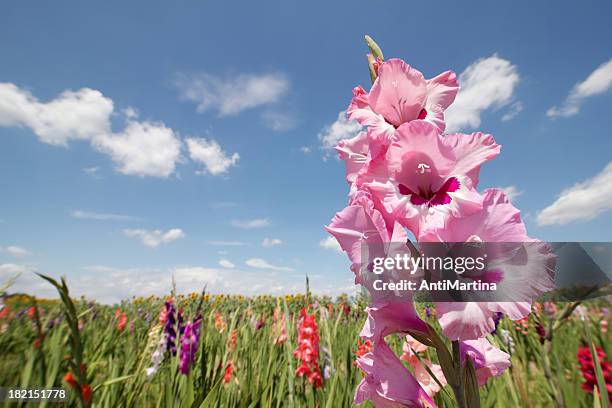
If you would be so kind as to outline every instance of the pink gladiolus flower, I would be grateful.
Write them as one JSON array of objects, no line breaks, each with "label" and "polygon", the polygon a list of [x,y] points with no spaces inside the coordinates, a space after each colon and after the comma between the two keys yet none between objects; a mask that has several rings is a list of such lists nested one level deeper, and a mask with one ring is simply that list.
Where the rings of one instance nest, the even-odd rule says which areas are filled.
[{"label": "pink gladiolus flower", "polygon": [[368,399],[378,408],[405,407],[431,407],[435,406],[433,402],[416,380],[389,347],[385,341],[382,340],[374,345],[374,350],[357,359],[357,366],[366,374],[357,388],[354,400],[354,404],[360,404]]},{"label": "pink gladiolus flower", "polygon": [[425,80],[423,74],[400,59],[391,59],[382,63],[378,70],[378,76],[368,94],[360,85],[353,90],[354,95],[347,111],[350,119],[355,119],[364,126],[371,126],[379,132],[392,134],[394,128],[398,128],[403,124],[413,120],[424,119],[434,124],[441,133],[445,129],[444,111],[454,100],[458,90],[458,85],[455,73],[451,71],[447,71],[429,80]]},{"label": "pink gladiolus flower", "polygon": [[446,385],[446,381],[441,366],[433,363],[427,359],[423,357],[419,359],[416,355],[427,350],[427,346],[419,342],[409,335],[407,335],[403,347],[403,353],[400,359],[409,363],[413,369],[415,377],[421,386],[430,397],[435,396],[441,389],[440,385],[436,381],[428,372],[424,365],[428,367],[442,386]]},{"label": "pink gladiolus flower", "polygon": [[464,341],[460,343],[460,353],[462,357],[462,365],[467,355],[474,365],[478,382],[480,386],[484,385],[490,377],[498,376],[502,374],[504,370],[510,366],[510,355],[492,346],[486,338],[478,338],[480,339]]},{"label": "pink gladiolus flower", "polygon": [[435,226],[442,227],[446,218],[450,215],[457,217],[468,215],[482,208],[482,198],[475,189],[477,185],[480,166],[500,153],[500,146],[496,144],[492,136],[484,133],[440,135],[434,126],[424,121],[413,121],[398,128],[382,162],[378,166],[370,165],[363,177],[362,185],[384,204],[384,208],[418,237],[424,230]]},{"label": "pink gladiolus flower", "polygon": [[[347,207],[335,215],[331,223],[325,229],[336,238],[342,249],[346,252],[352,264],[351,269],[356,275],[356,283],[361,283],[360,268],[367,265],[375,256],[384,256],[391,250],[400,250],[396,245],[391,249],[389,244],[406,242],[407,238],[406,230],[397,223],[389,225],[385,220],[382,213],[378,210],[367,192],[360,191],[351,201]],[[372,253],[368,253],[366,258],[362,258],[364,247],[368,247]]]},{"label": "pink gladiolus flower", "polygon": [[426,351],[428,347],[415,339],[409,335],[405,335],[405,341],[402,347],[403,353],[401,357],[402,360],[406,361],[411,363],[414,359],[416,357],[415,353],[420,353]]},{"label": "pink gladiolus flower", "polygon": [[407,333],[408,330],[414,330],[422,332],[427,332],[427,328],[417,314],[413,302],[409,299],[407,300],[385,303],[367,307],[368,318],[360,334],[361,337],[377,342],[389,334],[398,333]]},{"label": "pink gladiolus flower", "polygon": [[[505,314],[512,320],[518,320],[527,316],[531,310],[531,302],[541,294],[554,288],[554,276],[555,256],[548,245],[528,237],[523,223],[520,218],[520,213],[500,190],[490,189],[484,192],[482,210],[462,218],[449,217],[443,228],[431,229],[421,236],[421,241],[454,243],[475,242],[485,243],[486,252],[488,256],[485,270],[473,276],[466,272],[460,276],[464,280],[495,279],[498,292],[509,299],[483,298],[476,302],[436,302],[436,312],[444,333],[452,340],[465,340],[483,337],[495,329],[494,315],[498,312]],[[421,246],[427,251],[427,244]]]}]

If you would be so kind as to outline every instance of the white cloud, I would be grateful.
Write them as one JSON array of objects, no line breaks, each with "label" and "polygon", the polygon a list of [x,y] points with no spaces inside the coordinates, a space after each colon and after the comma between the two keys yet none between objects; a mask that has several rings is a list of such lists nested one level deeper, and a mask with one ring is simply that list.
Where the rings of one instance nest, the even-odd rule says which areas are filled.
[{"label": "white cloud", "polygon": [[561,192],[556,201],[541,211],[536,218],[539,225],[549,225],[556,224],[561,225],[578,220],[590,220],[607,211],[612,210],[612,162],[610,162],[601,172],[592,178],[566,189]]},{"label": "white cloud", "polygon": [[6,247],[0,247],[0,252],[5,253],[16,258],[23,258],[28,256],[32,254],[30,252],[24,248],[17,246],[8,246]]},{"label": "white cloud", "polygon": [[131,119],[136,119],[139,115],[139,113],[137,109],[133,107],[129,106],[128,107],[122,110],[122,112],[126,118]]},{"label": "white cloud", "polygon": [[547,112],[547,116],[552,117],[558,117],[556,116],[567,117],[578,114],[581,106],[587,98],[604,93],[612,88],[612,58],[610,60],[604,63],[594,70],[584,81],[576,83],[563,103],[561,107],[553,106]]},{"label": "white cloud", "polygon": [[229,170],[229,168],[236,165],[240,157],[238,153],[234,153],[230,156],[222,150],[219,144],[214,140],[209,140],[201,138],[188,138],[186,141],[191,159],[204,165],[203,173],[208,173],[213,175],[217,175],[225,173]]},{"label": "white cloud", "polygon": [[358,122],[354,121],[350,121],[347,119],[345,111],[340,111],[335,122],[325,127],[318,135],[322,148],[327,149],[335,147],[340,140],[349,139],[357,135],[362,128]]},{"label": "white cloud", "polygon": [[0,126],[22,126],[30,128],[39,138],[44,143],[66,146],[70,140],[81,139],[86,139],[110,133],[110,116],[113,111],[113,101],[96,90],[85,88],[75,91],[67,90],[51,101],[45,103],[41,102],[29,92],[21,89],[12,83],[0,83]]},{"label": "white cloud", "polygon": [[[66,147],[71,140],[87,140],[98,150],[111,156],[121,173],[142,176],[167,177],[174,172],[175,166],[180,157],[181,142],[175,132],[161,123],[128,121],[126,127],[118,132],[113,132],[111,128],[111,118],[114,112],[114,102],[96,90],[85,88],[75,91],[68,90],[48,102],[41,102],[29,92],[23,90],[11,83],[0,83],[0,126],[23,126],[31,129],[42,142]],[[128,118],[134,116],[127,112]]]},{"label": "white cloud", "polygon": [[261,75],[243,74],[232,77],[222,78],[205,73],[191,75],[178,75],[175,82],[179,90],[182,99],[197,103],[197,111],[201,112],[211,109],[216,109],[221,116],[237,114],[241,111],[277,102],[286,94],[290,86],[288,79],[282,73],[265,74]]},{"label": "white cloud", "polygon": [[174,131],[161,123],[143,122],[132,122],[128,123],[127,127],[119,133],[103,135],[94,139],[93,143],[99,150],[108,154],[117,165],[117,169],[120,173],[140,176],[167,177],[174,172],[176,164],[180,157],[181,143]]},{"label": "white cloud", "polygon": [[[181,294],[200,292],[205,285],[208,293],[241,294],[245,295],[303,293],[305,289],[302,276],[298,277],[295,273],[278,273],[278,271],[261,269],[231,269],[185,265],[164,269],[145,267],[119,268],[103,265],[95,265],[82,268],[73,274],[68,274],[67,281],[71,295],[75,298],[82,296],[107,304],[113,304],[137,296],[161,296],[168,295],[172,288],[172,277],[174,276],[177,292]],[[58,298],[57,292],[51,285],[33,273],[34,269],[26,265],[0,264],[0,282],[5,282],[16,273],[21,273],[14,285],[7,289],[9,293],[23,292],[49,298]],[[315,293],[333,296],[343,292],[354,293],[357,287],[345,275],[339,279],[326,275],[309,274],[311,290]]]},{"label": "white cloud", "polygon": [[253,268],[260,269],[265,269],[275,271],[284,271],[289,272],[293,271],[293,268],[281,266],[274,265],[263,259],[259,258],[252,258],[245,261],[246,265],[247,265]]},{"label": "white cloud", "polygon": [[157,247],[163,243],[168,243],[185,237],[185,233],[179,228],[174,228],[165,232],[161,230],[154,230],[150,231],[142,229],[126,229],[122,232],[128,237],[140,239],[144,245],[153,248]]},{"label": "white cloud", "polygon": [[445,112],[445,118],[447,125],[447,131],[456,131],[464,129],[474,129],[480,125],[482,112],[491,108],[496,109],[512,103],[515,88],[520,79],[517,67],[510,62],[494,54],[490,57],[478,59],[464,70],[459,77],[460,90],[454,102]]},{"label": "white cloud", "polygon": [[92,212],[79,210],[75,210],[70,213],[71,217],[79,219],[85,219],[101,221],[136,221],[141,218],[128,215]]},{"label": "white cloud", "polygon": [[218,262],[219,265],[224,268],[231,269],[235,268],[235,265],[230,261],[226,259],[220,259]]},{"label": "white cloud", "polygon": [[282,240],[275,238],[264,238],[264,239],[261,244],[264,247],[270,247],[283,244],[282,243]]},{"label": "white cloud", "polygon": [[504,122],[510,121],[511,120],[515,117],[521,112],[522,112],[524,108],[522,102],[518,101],[513,103],[509,106],[509,111],[502,116],[501,120]]},{"label": "white cloud", "polygon": [[513,185],[509,185],[511,186],[503,187],[498,187],[498,189],[502,190],[511,202],[512,201],[513,201],[518,197],[524,193],[524,191],[520,190],[515,186]]},{"label": "white cloud", "polygon": [[343,251],[337,241],[333,236],[329,236],[319,242],[319,246],[325,249],[331,250],[335,251],[339,253],[343,253]]},{"label": "white cloud", "polygon": [[270,225],[270,222],[268,218],[257,218],[259,219],[245,220],[232,220],[231,225],[237,228],[248,229],[252,229],[266,227]]},{"label": "white cloud", "polygon": [[308,146],[302,146],[301,148],[300,146],[300,151],[305,154],[310,154],[312,152],[312,148]]},{"label": "white cloud", "polygon": [[206,242],[210,245],[221,246],[243,246],[247,245],[247,243],[240,241],[232,241],[214,240],[210,240]]}]

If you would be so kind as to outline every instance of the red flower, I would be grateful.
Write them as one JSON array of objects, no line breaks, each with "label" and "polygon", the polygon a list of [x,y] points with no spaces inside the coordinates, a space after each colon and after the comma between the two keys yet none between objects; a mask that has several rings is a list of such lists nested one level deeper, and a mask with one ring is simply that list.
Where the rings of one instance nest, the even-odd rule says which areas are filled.
[{"label": "red flower", "polygon": [[298,345],[293,353],[295,357],[299,359],[301,363],[296,370],[295,374],[299,377],[307,377],[308,383],[312,384],[315,389],[322,385],[322,378],[318,364],[319,352],[319,337],[315,314],[308,315],[305,308],[301,308],[298,332]]},{"label": "red flower", "polygon": [[127,316],[125,312],[122,312],[120,308],[118,308],[116,312],[115,316],[117,320],[117,329],[122,332],[125,328],[127,321]]},{"label": "red flower", "polygon": [[224,377],[223,378],[223,382],[227,384],[228,383],[230,382],[232,377],[233,371],[233,365],[232,361],[229,361],[225,369]]},{"label": "red flower", "polygon": [[8,317],[10,313],[11,309],[10,306],[6,306],[0,310],[0,319],[3,319]]},{"label": "red flower", "polygon": [[84,404],[88,406],[91,399],[92,390],[90,386],[88,384],[84,384],[86,385],[81,386],[81,392],[83,400]]},{"label": "red flower", "polygon": [[[597,380],[595,372],[595,367],[593,357],[588,346],[578,348],[577,357],[583,377],[586,381],[582,383],[582,388],[589,393],[593,393],[594,388],[597,384]],[[606,356],[604,351],[600,347],[596,347],[596,352],[601,368],[610,400],[612,403],[612,367],[609,362],[605,360]]]},{"label": "red flower", "polygon": [[64,381],[68,383],[69,384],[71,388],[76,388],[77,384],[77,383],[72,373],[73,372],[68,372],[64,377]]}]

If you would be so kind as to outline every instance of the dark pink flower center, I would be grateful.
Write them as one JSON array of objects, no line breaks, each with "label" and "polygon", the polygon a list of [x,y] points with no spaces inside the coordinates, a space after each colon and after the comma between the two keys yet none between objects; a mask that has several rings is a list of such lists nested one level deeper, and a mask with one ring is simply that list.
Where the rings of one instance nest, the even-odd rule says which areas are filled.
[{"label": "dark pink flower center", "polygon": [[399,184],[399,192],[403,195],[410,195],[410,202],[414,205],[421,205],[425,204],[429,207],[451,203],[452,199],[448,193],[456,192],[460,187],[460,183],[456,177],[450,177],[437,191],[433,191],[431,187],[424,189],[419,188],[419,191],[413,191],[403,184]]},{"label": "dark pink flower center", "polygon": [[427,114],[427,110],[423,108],[420,112],[418,116],[418,119],[421,120],[426,118],[428,113]]}]

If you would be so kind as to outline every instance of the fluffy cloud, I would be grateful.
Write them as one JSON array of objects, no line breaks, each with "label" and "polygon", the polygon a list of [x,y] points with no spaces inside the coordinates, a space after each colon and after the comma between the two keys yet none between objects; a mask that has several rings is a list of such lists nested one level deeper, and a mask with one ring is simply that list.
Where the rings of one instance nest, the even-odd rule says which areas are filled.
[{"label": "fluffy cloud", "polygon": [[196,103],[198,113],[211,109],[216,109],[220,116],[233,115],[245,110],[277,102],[286,94],[289,88],[289,82],[283,74],[278,73],[259,75],[245,74],[224,78],[219,77],[205,73],[190,75],[182,74],[177,76],[175,83],[179,90],[181,99]]},{"label": "fluffy cloud", "polygon": [[264,239],[261,244],[264,247],[270,247],[283,244],[282,243],[282,240],[275,238],[264,238]]},{"label": "fluffy cloud", "polygon": [[[173,174],[181,158],[182,143],[177,132],[160,122],[137,121],[137,111],[130,107],[124,109],[122,115],[127,120],[125,125],[120,131],[112,131],[111,126],[111,117],[115,114],[113,101],[96,90],[85,88],[75,91],[66,91],[48,102],[41,102],[29,92],[21,89],[12,83],[0,83],[0,126],[17,126],[29,128],[36,134],[41,142],[59,146],[68,146],[71,140],[87,140],[97,150],[109,156],[115,164],[118,172],[130,175],[166,178]],[[213,175],[223,174],[238,162],[240,156],[236,153],[229,156],[224,152],[216,141],[189,137],[187,141],[191,159],[205,166],[205,171]],[[95,176],[99,170],[96,166],[85,170],[90,175]]]},{"label": "fluffy cloud", "polygon": [[103,135],[94,139],[93,144],[99,150],[110,155],[112,159],[117,165],[117,169],[120,173],[140,176],[167,177],[173,173],[180,156],[181,142],[173,130],[160,123],[130,121],[124,130],[119,133]]},{"label": "fluffy cloud", "polygon": [[184,232],[178,228],[174,228],[165,232],[158,230],[154,230],[150,231],[142,229],[127,229],[123,230],[124,235],[128,237],[140,239],[143,244],[151,248],[155,248],[164,243],[168,243],[185,237]]},{"label": "fluffy cloud", "polygon": [[[464,70],[459,77],[460,90],[454,102],[445,113],[445,117],[447,125],[447,131],[454,131],[477,128],[480,124],[482,112],[491,108],[496,109],[510,104],[513,100],[514,91],[520,79],[517,67],[510,62],[494,54],[490,57],[478,59]],[[522,105],[514,105],[514,115],[505,115],[507,121],[520,112]],[[520,106],[518,112],[516,106]]]},{"label": "fluffy cloud", "polygon": [[331,236],[329,236],[319,242],[319,246],[325,249],[335,251],[339,253],[343,253],[343,251],[335,238]]},{"label": "fluffy cloud", "polygon": [[235,264],[234,264],[230,261],[226,259],[220,259],[218,262],[219,265],[224,268],[231,269],[235,268]]},{"label": "fluffy cloud", "polygon": [[362,128],[360,124],[355,121],[350,121],[347,119],[345,111],[340,111],[336,120],[336,121],[324,128],[318,135],[322,149],[329,149],[335,147],[340,140],[349,139],[357,135]]},{"label": "fluffy cloud", "polygon": [[252,229],[266,227],[270,225],[270,222],[268,218],[256,218],[258,219],[246,220],[232,220],[231,225],[237,228],[248,229]]},{"label": "fluffy cloud", "polygon": [[51,101],[45,103],[41,102],[29,92],[21,89],[12,83],[0,83],[0,126],[21,126],[30,128],[39,138],[44,143],[66,146],[70,140],[86,139],[110,133],[110,116],[113,111],[113,101],[106,97],[99,91],[87,88],[76,91],[67,90]]},{"label": "fluffy cloud", "polygon": [[229,156],[222,149],[218,143],[214,140],[209,140],[201,138],[188,138],[186,141],[190,157],[194,161],[203,164],[204,168],[203,173],[208,173],[214,175],[226,173],[230,167],[236,165],[240,157],[238,153],[235,153]]},{"label": "fluffy cloud", "polygon": [[92,212],[79,210],[75,210],[70,213],[71,217],[79,219],[95,220],[100,221],[135,221],[141,219],[133,216],[119,214],[101,213]]},{"label": "fluffy cloud", "polygon": [[23,90],[11,83],[0,83],[0,126],[20,126],[30,128],[42,142],[54,145],[67,146],[71,140],[88,140],[94,148],[110,156],[120,173],[142,176],[167,177],[174,172],[175,166],[180,157],[181,141],[173,130],[160,123],[146,122],[139,122],[129,119],[124,129],[114,133],[111,128],[111,117],[115,111],[113,101],[96,90],[85,88],[75,91],[65,91],[49,102],[41,102],[29,92]]},{"label": "fluffy cloud", "polygon": [[252,258],[245,261],[245,264],[253,268],[260,269],[264,269],[274,271],[282,271],[289,272],[293,271],[293,268],[281,266],[274,265],[263,259],[259,258]]},{"label": "fluffy cloud", "polygon": [[567,117],[578,114],[581,106],[587,98],[604,93],[612,88],[612,59],[601,65],[592,72],[584,81],[576,83],[565,100],[560,107],[554,106],[547,111],[547,116],[552,117],[558,117],[556,116]]},{"label": "fluffy cloud", "polygon": [[23,258],[28,256],[32,254],[30,252],[24,248],[17,246],[8,246],[6,247],[0,247],[0,251],[1,253],[5,253],[16,258]]},{"label": "fluffy cloud", "polygon": [[511,202],[512,201],[513,201],[518,197],[524,193],[524,191],[520,190],[515,186],[513,185],[509,185],[511,186],[503,187],[498,187],[498,189],[502,190]]},{"label": "fluffy cloud", "polygon": [[536,218],[539,225],[549,225],[556,224],[561,225],[578,220],[590,220],[607,211],[612,210],[612,162],[610,162],[601,172],[594,177],[564,190],[561,192],[556,201],[541,211]]}]

